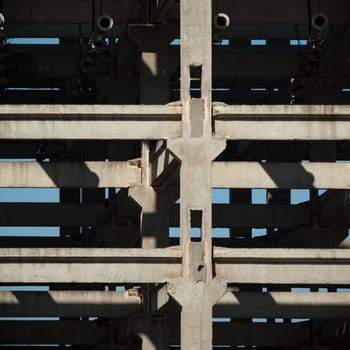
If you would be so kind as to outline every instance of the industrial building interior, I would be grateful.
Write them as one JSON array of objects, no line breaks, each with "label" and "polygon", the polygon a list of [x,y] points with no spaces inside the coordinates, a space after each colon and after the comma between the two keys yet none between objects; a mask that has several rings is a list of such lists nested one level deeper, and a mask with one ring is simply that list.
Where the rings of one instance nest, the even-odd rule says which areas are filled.
[{"label": "industrial building interior", "polygon": [[276,350],[350,350],[350,344],[350,111],[350,2],[346,0],[59,0],[0,0],[0,350],[70,349],[75,350],[237,349]]}]

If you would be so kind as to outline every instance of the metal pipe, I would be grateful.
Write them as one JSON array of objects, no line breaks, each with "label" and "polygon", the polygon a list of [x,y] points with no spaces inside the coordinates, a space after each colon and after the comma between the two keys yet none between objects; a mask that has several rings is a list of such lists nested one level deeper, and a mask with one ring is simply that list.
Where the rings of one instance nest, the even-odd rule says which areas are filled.
[{"label": "metal pipe", "polygon": [[113,28],[114,22],[112,17],[108,15],[101,15],[97,20],[97,27],[99,31],[104,32],[110,31]]},{"label": "metal pipe", "polygon": [[106,42],[105,38],[108,32],[113,28],[114,22],[112,17],[108,15],[104,14],[99,17],[96,22],[96,29],[88,41],[87,45],[83,51],[81,60],[79,68],[73,79],[71,83],[68,84],[68,90],[70,91],[70,95],[75,98],[77,97],[81,97],[90,91],[88,86],[85,86],[84,80],[86,80],[86,77],[90,74],[92,69],[96,64],[96,57],[104,51],[106,46]]},{"label": "metal pipe", "polygon": [[317,45],[315,46],[321,46],[326,41],[329,31],[329,21],[328,16],[323,13],[316,13],[312,16],[311,21],[311,42],[315,44]]},{"label": "metal pipe", "polygon": [[214,24],[215,28],[220,29],[218,30],[223,30],[227,28],[230,24],[230,18],[227,14],[223,13],[217,13],[214,17]]},{"label": "metal pipe", "polygon": [[97,19],[96,24],[97,28],[90,38],[88,43],[87,50],[91,49],[95,49],[99,47],[104,46],[105,43],[104,40],[105,37],[107,32],[111,30],[113,28],[114,22],[111,16],[107,15],[102,15]]},{"label": "metal pipe", "polygon": [[314,30],[321,32],[327,29],[329,22],[328,17],[323,13],[317,13],[312,16],[312,18],[311,23]]}]

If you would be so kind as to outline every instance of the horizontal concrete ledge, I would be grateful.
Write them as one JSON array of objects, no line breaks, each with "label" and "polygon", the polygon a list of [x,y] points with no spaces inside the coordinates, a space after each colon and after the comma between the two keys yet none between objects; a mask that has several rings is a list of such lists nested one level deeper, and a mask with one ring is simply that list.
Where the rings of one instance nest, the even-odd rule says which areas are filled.
[{"label": "horizontal concrete ledge", "polygon": [[107,223],[109,211],[104,204],[98,203],[91,204],[87,203],[0,203],[0,226],[87,226]]},{"label": "horizontal concrete ledge", "polygon": [[33,188],[72,187],[102,188],[109,187],[128,187],[141,184],[141,170],[137,163],[128,162],[123,162],[0,162],[0,187],[35,187]]},{"label": "horizontal concrete ledge", "polygon": [[89,261],[102,262],[106,260],[112,260],[117,261],[130,260],[137,261],[139,260],[152,262],[158,260],[170,261],[169,260],[181,261],[182,257],[182,250],[178,247],[172,247],[170,248],[142,249],[143,248],[56,248],[8,248],[4,249],[0,248],[0,262],[19,261],[25,262],[26,261],[39,262],[53,260],[58,261],[63,263],[69,261],[89,259]]},{"label": "horizontal concrete ledge", "polygon": [[[9,248],[41,248],[69,248],[78,247],[76,248],[84,247],[84,243],[81,241],[77,241],[73,239],[75,238],[69,237],[13,237],[9,237],[3,236],[5,237],[0,237],[0,246],[3,248],[11,247]],[[93,247],[93,245],[90,246]]]},{"label": "horizontal concrete ledge", "polygon": [[242,322],[237,324],[233,323],[218,323],[213,328],[213,342],[217,345],[238,345],[242,344],[247,345],[270,346],[300,346],[301,344],[305,345],[309,344],[311,336],[311,329],[309,325],[291,324],[249,324]]},{"label": "horizontal concrete ledge", "polygon": [[[350,188],[350,163],[270,163],[248,162],[213,162],[212,167],[212,187],[221,188],[305,188],[310,189],[314,188],[345,189]],[[0,162],[0,187],[89,187],[93,188],[102,187],[129,187],[141,184],[141,169],[137,162]]]},{"label": "horizontal concrete ledge", "polygon": [[[110,336],[110,329],[106,325],[93,321],[61,320],[59,321],[0,321],[0,342],[4,344],[63,344],[86,345],[106,342]],[[235,321],[231,323],[213,323],[213,345],[251,345],[276,347],[281,346],[291,346],[299,348],[305,345],[311,346],[312,338],[312,322],[289,323],[281,324],[270,323],[266,324],[262,323],[255,323],[240,321]],[[346,326],[346,321],[333,321],[319,324],[320,328],[329,334],[327,338],[321,338],[320,345],[323,346],[327,345],[329,340],[338,344],[349,344],[349,332]],[[177,325],[170,321],[167,325],[171,327],[172,331],[169,336],[165,340],[169,345],[180,344],[180,333]],[[336,329],[345,329],[341,337],[337,337]]]},{"label": "horizontal concrete ledge", "polygon": [[350,285],[350,250],[344,249],[301,249],[267,248],[257,249],[253,248],[249,249],[235,249],[216,247],[214,250],[214,256],[216,276],[232,283],[273,284],[338,285]]},{"label": "horizontal concrete ledge", "polygon": [[6,120],[19,119],[26,120],[45,119],[60,120],[77,118],[77,120],[90,119],[96,119],[111,118],[117,120],[124,119],[128,120],[137,119],[157,119],[162,120],[168,118],[172,120],[181,120],[182,106],[166,105],[82,105],[66,104],[58,105],[52,104],[34,105],[27,104],[23,105],[0,105],[0,120]]},{"label": "horizontal concrete ledge", "polygon": [[339,262],[350,263],[350,250],[344,249],[308,249],[298,248],[294,249],[288,248],[257,248],[241,249],[214,247],[214,258],[216,262],[230,260],[239,262],[250,261],[256,261],[262,263],[271,261],[274,263],[279,261],[284,262],[290,262],[301,263],[310,261],[315,263],[330,262]]},{"label": "horizontal concrete ledge", "polygon": [[227,292],[214,307],[213,311],[215,317],[250,318],[306,318],[329,319],[338,319],[347,318],[350,313],[350,293],[337,293],[333,292],[327,293],[310,292],[312,293],[302,292],[269,292],[265,293],[251,292]]},{"label": "horizontal concrete ledge", "polygon": [[[85,226],[103,224],[107,223],[109,216],[114,209],[110,209],[103,204],[98,203],[11,203],[0,203],[0,226]],[[248,227],[263,228],[267,227],[276,228],[283,228],[298,227],[304,225],[311,225],[312,214],[309,207],[305,204],[293,205],[286,205],[244,204],[212,204],[213,228],[220,227]],[[350,208],[345,208],[337,217],[336,226],[344,228],[350,226]],[[180,207],[178,203],[170,207],[170,227],[179,227],[179,215]],[[319,221],[321,227],[329,227],[334,224],[333,217],[323,217],[321,214]],[[191,225],[194,227],[200,227],[200,216],[195,214],[191,219]],[[5,241],[0,238],[0,241]]]},{"label": "horizontal concrete ledge", "polygon": [[109,328],[105,325],[100,325],[96,322],[84,321],[70,321],[66,320],[64,321],[0,321],[0,343],[5,344],[62,344],[89,345],[93,345],[106,342],[109,338]]},{"label": "horizontal concrete ledge", "polygon": [[[290,25],[294,27],[296,23],[303,28],[308,26],[308,18],[305,14],[304,2],[288,3],[282,4],[276,0],[270,0],[271,7],[267,8],[260,3],[251,0],[243,2],[236,0],[227,0],[222,2],[222,6],[228,14],[235,25],[240,26],[248,27],[247,31],[251,28],[252,24],[265,28],[271,25],[277,26],[276,30],[279,30],[279,38],[284,34],[285,26]],[[13,2],[5,3],[2,11],[8,14],[6,18],[6,25],[11,29],[16,25],[21,25],[30,28],[32,25],[40,28],[44,28],[53,26],[64,27],[64,25],[74,25],[77,23],[83,24],[82,28],[91,24],[91,15],[88,9],[84,8],[85,2],[82,0],[76,0],[72,5],[70,13],[64,10],[71,4],[66,0],[62,1],[61,5],[53,8],[43,9],[40,2],[34,2],[30,8],[25,0],[13,0]],[[113,8],[114,18],[116,23],[145,24],[149,22],[143,20],[138,11],[134,10],[129,12],[125,12],[125,5],[119,2],[115,3],[107,1],[107,9]],[[346,19],[347,2],[343,0],[330,3],[326,2],[321,9],[332,19],[332,24],[344,23]],[[169,17],[175,21],[178,17],[178,10],[179,4],[175,3],[169,11]],[[162,6],[170,1],[162,1],[156,6]],[[17,13],[16,8],[21,8],[23,12]],[[37,15],[34,18],[30,16],[34,11]],[[256,8],[254,14],[250,13],[252,8]],[[232,28],[233,33],[236,28]],[[159,11],[159,7],[155,8]]]},{"label": "horizontal concrete ledge", "polygon": [[181,116],[182,106],[122,105],[1,105],[0,110],[0,139],[112,139],[165,139],[181,136]]},{"label": "horizontal concrete ledge", "polygon": [[37,292],[0,292],[0,316],[3,317],[102,317],[122,317],[127,316],[132,313],[141,312],[142,308],[140,293],[136,289],[123,292],[77,291],[59,291]]},{"label": "horizontal concrete ledge", "polygon": [[153,249],[83,248],[22,248],[0,249],[0,282],[5,283],[147,283],[164,282],[181,276],[182,264],[182,252],[179,248]]},{"label": "horizontal concrete ledge", "polygon": [[325,188],[330,189],[346,189],[350,188],[350,163],[338,163],[334,162],[330,163],[319,163],[315,162],[311,163],[271,163],[249,162],[214,162],[212,165],[212,187],[223,188],[278,188],[309,189]]},{"label": "horizontal concrete ledge", "polygon": [[[261,236],[250,239],[233,238],[212,238],[212,242],[213,246],[229,248],[237,248],[242,249],[247,248],[251,249],[254,248],[258,249],[265,248],[271,248],[271,243],[265,236]],[[326,249],[333,248],[350,249],[350,239],[347,238],[339,242],[333,243],[328,243],[320,242],[319,246],[306,246],[307,242],[304,247],[305,248],[309,247]],[[18,239],[14,239],[6,241],[0,239],[0,244],[10,247],[12,246],[16,247],[35,246],[33,245],[27,245],[31,243],[26,241],[22,237],[22,242]],[[285,248],[287,245],[291,248],[299,248],[300,244],[298,242],[292,241],[292,244],[288,241],[281,242],[281,243],[276,240],[274,244],[274,249],[281,248]],[[171,245],[179,245],[180,239],[173,237],[169,239]],[[53,245],[49,245],[50,240],[43,241],[43,244],[41,245],[39,240],[36,241],[36,246],[55,246]],[[52,240],[52,244],[54,244],[54,240]],[[330,234],[330,231],[326,232]],[[20,243],[23,242],[23,245]]]},{"label": "horizontal concrete ledge", "polygon": [[251,139],[262,140],[337,140],[349,139],[350,129],[350,106],[346,105],[269,105],[236,105],[214,104],[213,111],[215,123],[215,131],[216,135],[230,139],[242,139],[247,140]]},{"label": "horizontal concrete ledge", "polygon": [[[241,227],[274,227],[295,227],[303,225],[307,225],[311,223],[311,214],[308,208],[304,205],[267,205],[235,204],[213,204],[212,207],[213,223],[213,227],[236,227],[234,228]],[[170,226],[179,226],[179,219],[180,205],[176,204],[170,208]],[[191,225],[194,227],[200,227],[200,216],[195,214],[191,218]],[[0,224],[1,222],[1,203],[0,205]]]},{"label": "horizontal concrete ledge", "polygon": [[[101,224],[105,223],[108,219],[109,210],[104,204],[98,203],[93,204],[81,203],[0,203],[0,226],[83,226]],[[294,227],[302,225],[307,225],[311,223],[311,214],[308,208],[304,205],[270,205],[213,204],[213,227]],[[176,227],[179,226],[179,204],[174,204],[170,210],[170,226]],[[200,218],[193,215],[192,226],[200,227]],[[344,227],[348,221],[347,217],[348,211],[342,216],[346,221],[341,223]]]},{"label": "horizontal concrete ledge", "polygon": [[325,116],[331,116],[335,118],[340,117],[348,117],[350,120],[350,105],[227,105],[223,103],[217,103],[213,102],[213,114],[216,119],[231,119],[238,118],[247,119],[255,117],[258,119],[262,119],[265,117],[280,119],[287,119],[291,117],[298,119],[298,118],[302,119],[306,117],[317,118],[322,118]]},{"label": "horizontal concrete ledge", "polygon": [[[63,321],[0,321],[0,342],[6,344],[66,344],[83,345],[94,344],[107,341],[109,333],[108,326],[96,322],[82,321],[73,321],[65,320]],[[235,323],[213,323],[213,343],[217,345],[236,345],[240,344],[273,346],[309,344],[311,337],[311,323],[299,324],[252,324],[241,322]],[[171,344],[180,344],[179,332],[173,329],[169,338],[165,340]]]}]

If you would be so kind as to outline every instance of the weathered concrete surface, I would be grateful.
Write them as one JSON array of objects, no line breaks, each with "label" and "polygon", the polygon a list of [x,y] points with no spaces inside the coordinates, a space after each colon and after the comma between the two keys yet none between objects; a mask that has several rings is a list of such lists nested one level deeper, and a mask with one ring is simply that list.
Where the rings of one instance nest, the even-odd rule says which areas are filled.
[{"label": "weathered concrete surface", "polygon": [[[211,236],[212,220],[211,198],[212,176],[211,162],[226,148],[224,140],[213,140],[212,135],[211,108],[211,96],[212,78],[211,74],[212,58],[212,5],[210,0],[192,0],[180,2],[181,24],[181,102],[183,107],[182,122],[182,139],[170,139],[167,144],[170,151],[181,161],[180,176],[180,244],[183,252],[182,269],[182,278],[169,284],[168,292],[182,306],[181,317],[181,345],[182,349],[203,350],[212,349],[212,306],[222,296],[226,289],[226,283],[213,278],[212,251],[212,240]],[[195,213],[200,216],[200,243],[194,243],[191,239],[191,229]],[[192,85],[195,80],[199,80],[200,92],[200,98],[195,99],[192,95]]]},{"label": "weathered concrete surface", "polygon": [[213,109],[213,113],[215,121],[215,135],[230,139],[247,140],[251,139],[258,140],[340,140],[347,139],[350,132],[350,109],[348,105],[341,106],[314,105],[308,106],[296,105],[252,106],[246,105],[234,106],[230,106],[223,104],[216,104]]},{"label": "weathered concrete surface", "polygon": [[0,162],[0,187],[38,187],[43,188],[62,187],[66,188],[73,187],[97,188],[116,187],[129,187],[137,184],[141,182],[141,170],[136,163],[130,162]]},{"label": "weathered concrete surface", "polygon": [[[277,289],[290,289],[294,284],[333,287],[342,284],[349,285],[349,254],[345,251],[325,249],[212,249],[221,240],[212,240],[212,227],[233,227],[228,244],[236,247],[261,243],[265,246],[308,246],[316,243],[325,248],[338,245],[342,234],[335,234],[340,222],[347,228],[347,192],[339,196],[343,206],[332,200],[326,204],[315,195],[317,188],[349,188],[348,164],[335,164],[337,150],[347,157],[350,131],[349,106],[236,106],[212,105],[212,95],[233,102],[291,103],[290,78],[302,75],[310,68],[307,48],[291,47],[290,40],[308,38],[310,19],[316,11],[324,11],[330,20],[333,35],[331,45],[327,41],[312,84],[322,86],[325,103],[348,98],[342,91],[348,75],[347,42],[348,0],[321,0],[308,9],[304,1],[284,2],[272,0],[269,5],[255,0],[217,0],[214,7],[211,0],[151,1],[146,8],[143,1],[96,1],[89,7],[77,0],[70,9],[66,0],[49,8],[41,0],[4,2],[2,10],[16,33],[49,33],[59,36],[63,43],[56,48],[13,47],[14,59],[25,76],[16,76],[19,89],[36,82],[38,78],[58,84],[57,93],[48,90],[44,97],[66,101],[65,82],[79,63],[82,40],[94,30],[94,17],[104,9],[118,24],[118,29],[110,33],[108,50],[102,69],[91,77],[102,92],[97,101],[122,101],[139,105],[0,105],[0,139],[41,140],[66,140],[137,140],[135,148],[142,144],[142,163],[64,163],[0,164],[0,186],[79,187],[70,191],[61,190],[61,207],[45,207],[41,215],[51,214],[40,223],[96,225],[87,244],[123,244],[129,240],[142,249],[0,249],[0,283],[70,283],[56,288],[80,288],[82,283],[97,284],[164,283],[160,300],[164,305],[171,296],[181,305],[181,340],[176,328],[168,338],[186,350],[210,350],[213,344],[238,344],[270,346],[340,346],[347,335],[346,322],[331,322],[328,328],[313,322],[276,325],[270,317],[348,317],[349,297],[335,292],[325,295],[304,294],[260,293],[258,283]],[[19,315],[40,313],[65,317],[88,317],[90,312],[115,319],[140,308],[140,297],[133,303],[121,293],[50,292],[43,294],[0,294],[4,299],[0,312]],[[110,337],[120,333],[115,324],[99,327],[94,323],[27,323],[5,322],[0,325],[0,340],[10,342],[67,343],[97,345],[94,350],[117,348]],[[114,187],[128,187],[128,193],[140,207],[140,219],[129,207],[127,201],[116,201],[114,208],[123,218],[110,217],[111,227],[100,226],[101,222],[92,209],[80,211],[72,206],[67,213],[64,201],[88,203],[105,201],[103,190],[80,192],[80,187]],[[162,338],[163,320],[148,318],[148,294],[142,294],[143,313],[124,321],[143,339],[142,350],[167,347]],[[321,140],[345,140],[345,144],[312,147],[305,143],[289,155],[279,149],[263,158],[250,150],[256,140]],[[169,220],[168,207],[175,199],[168,194],[167,180],[170,173],[176,175],[180,166],[180,209],[170,214],[170,222],[180,227],[180,247],[172,249],[152,249],[167,246]],[[1,215],[4,224],[35,224],[34,208],[17,205],[8,206]],[[212,207],[211,190],[212,186],[249,189],[235,193],[239,199],[232,205]],[[267,159],[267,164],[248,162],[212,163],[225,147],[225,138],[236,148],[228,159]],[[296,207],[290,207],[290,188],[309,188],[313,197],[310,203]],[[262,207],[250,205],[249,191],[252,187],[269,188],[267,205]],[[251,320],[224,324],[212,323],[214,314],[236,318],[267,317],[268,324],[254,324]],[[181,21],[181,47],[169,47],[170,40],[179,37],[177,31],[155,23],[142,24],[149,19],[177,25],[179,5]],[[212,33],[213,18],[219,11],[228,13],[234,26]],[[45,245],[50,239],[21,239],[10,237],[3,245]],[[79,227],[61,229],[62,237],[51,244],[65,244],[64,235],[74,231],[79,238],[74,243],[82,244]],[[269,228],[267,238],[251,239],[251,227]],[[149,157],[153,143],[147,140],[168,141],[154,158]],[[17,101],[25,95],[30,104],[33,92],[25,90],[17,100],[15,91],[7,91],[8,98]],[[127,30],[118,45],[114,45],[123,23],[138,23]],[[249,41],[256,38],[267,38],[267,47],[253,47]],[[227,282],[242,290],[246,288],[255,292],[226,293]],[[290,163],[294,158],[333,162],[308,164]],[[176,100],[181,93],[181,101],[167,106],[142,106],[151,103],[166,103],[169,99]],[[316,159],[325,149],[334,153],[335,159]],[[310,93],[306,103],[318,103],[322,98],[316,93]],[[75,160],[91,159],[93,152],[81,152]],[[266,90],[261,99],[250,89],[256,86]],[[221,39],[241,38],[245,40],[222,45]],[[242,225],[245,237],[236,240],[235,232]],[[70,156],[69,152],[54,152],[58,160]],[[194,228],[200,228],[200,238],[196,240],[191,235]],[[69,212],[77,217],[59,220]],[[249,146],[236,140],[252,140]],[[18,221],[12,216],[24,214]],[[212,57],[217,61],[213,68]]]},{"label": "weathered concrete surface", "polygon": [[350,188],[350,163],[323,162],[321,163],[314,162],[310,163],[270,163],[248,162],[214,162],[212,165],[213,177],[212,186],[219,188],[290,188],[296,189],[300,188],[309,189],[346,189]]},{"label": "weathered concrete surface", "polygon": [[97,317],[126,317],[133,313],[141,312],[141,298],[140,294],[136,289],[123,292],[118,292],[112,291],[108,292],[94,291],[58,291],[36,292],[0,292],[0,316],[3,317]]},{"label": "weathered concrete surface", "polygon": [[83,248],[41,248],[37,249],[29,248],[0,249],[0,280],[4,283],[126,283],[147,283],[164,282],[170,279],[180,277],[181,273],[181,260],[182,254],[181,250],[175,248],[161,249]]},{"label": "weathered concrete surface", "polygon": [[181,130],[181,107],[177,106],[113,105],[1,105],[0,110],[0,139],[107,139],[122,139],[126,140],[139,139],[165,139],[180,136]]},{"label": "weathered concrete surface", "polygon": [[269,292],[265,293],[259,292],[227,292],[218,302],[214,307],[213,313],[215,317],[258,318],[305,318],[328,319],[338,319],[347,318],[349,314],[350,304],[350,293],[322,292]]},{"label": "weathered concrete surface", "polygon": [[312,285],[312,284],[329,285],[333,284],[338,285],[346,285],[350,283],[350,255],[347,249],[286,249],[280,248],[266,249],[233,249],[217,247],[214,250],[215,269],[217,277],[233,283],[279,284]]}]

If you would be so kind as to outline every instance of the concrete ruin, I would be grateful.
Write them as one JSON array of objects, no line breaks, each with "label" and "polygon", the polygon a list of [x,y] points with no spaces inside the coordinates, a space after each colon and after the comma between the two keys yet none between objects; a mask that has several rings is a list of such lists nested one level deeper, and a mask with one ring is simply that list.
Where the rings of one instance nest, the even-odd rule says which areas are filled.
[{"label": "concrete ruin", "polygon": [[[0,285],[0,348],[4,350],[66,348],[84,350],[172,349],[195,350],[223,349],[292,350],[350,349],[350,256],[349,249],[350,127],[350,4],[348,0],[267,1],[247,0],[1,0],[0,5],[0,188],[15,188],[20,199],[8,199],[0,189]],[[29,202],[20,197],[25,188],[56,188],[58,201],[42,201],[33,194]],[[34,233],[39,227],[57,227],[57,236]],[[21,237],[10,227],[27,227],[27,236]],[[298,190],[305,190],[297,205],[292,198]],[[228,198],[212,199],[218,188]],[[263,194],[257,203],[257,188]]]}]

